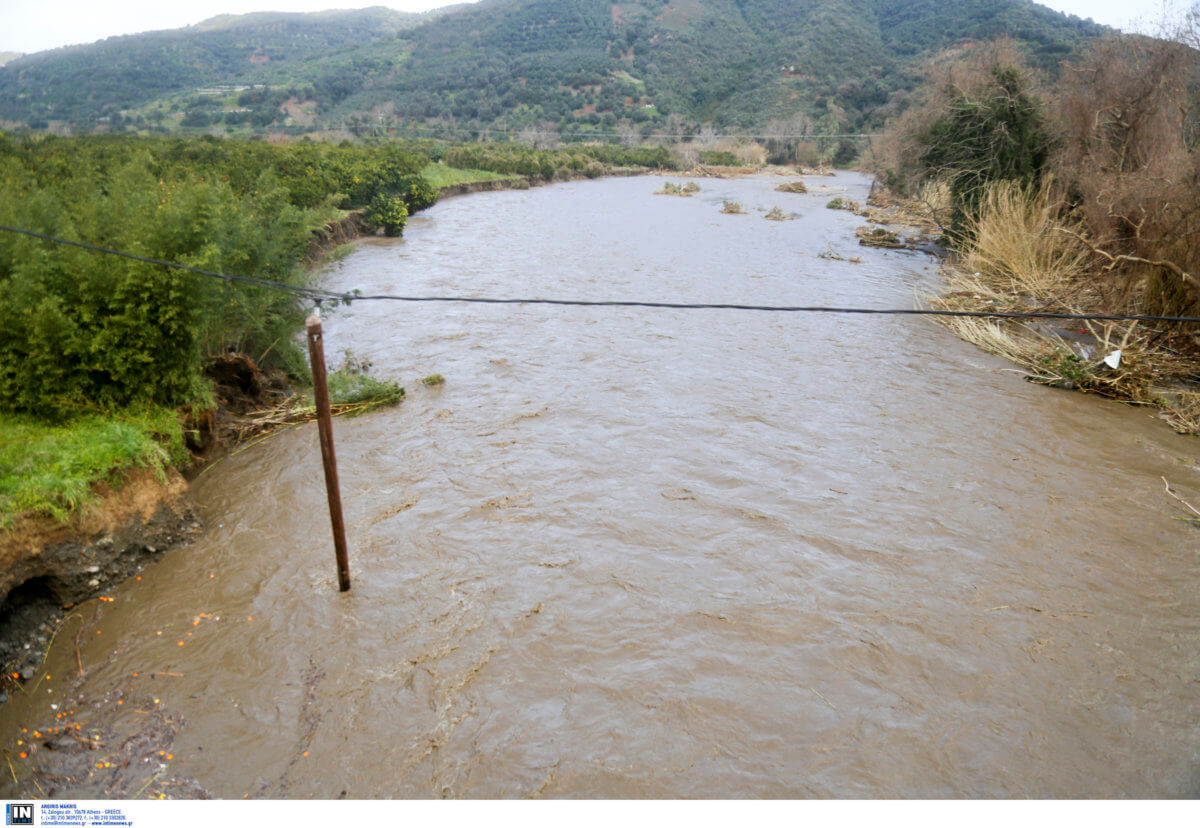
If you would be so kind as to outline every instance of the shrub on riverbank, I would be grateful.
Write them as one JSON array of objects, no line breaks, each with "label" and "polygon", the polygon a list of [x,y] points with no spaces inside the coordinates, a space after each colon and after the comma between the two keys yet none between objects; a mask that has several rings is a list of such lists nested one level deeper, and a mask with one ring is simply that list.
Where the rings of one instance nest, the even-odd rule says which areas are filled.
[{"label": "shrub on riverbank", "polygon": [[[910,203],[928,206],[959,248],[959,263],[948,271],[948,293],[934,303],[963,310],[1050,310],[1077,314],[1200,316],[1200,146],[1195,139],[1196,114],[1200,111],[1200,53],[1173,42],[1119,36],[1098,44],[1066,73],[1052,98],[1037,89],[1013,63],[1016,55],[1002,46],[982,49],[981,58],[950,66],[941,85],[894,130],[890,157],[881,173]],[[1070,331],[1039,325],[960,320],[948,323],[964,338],[1020,364],[1036,382],[1097,392],[1132,402],[1161,404],[1166,419],[1179,430],[1200,434],[1200,391],[1197,387],[1200,333],[1189,323],[1072,323]]]},{"label": "shrub on riverbank", "polygon": [[651,169],[671,169],[674,165],[669,149],[662,147],[622,147],[607,145],[572,145],[569,149],[549,150],[537,150],[522,144],[510,143],[482,143],[448,147],[443,152],[441,158],[444,164],[458,168],[524,176],[545,181],[577,176],[598,177],[614,167],[641,167]]},{"label": "shrub on riverbank", "polygon": [[402,236],[403,230],[407,223],[408,211],[403,199],[379,193],[373,199],[364,212],[364,220],[371,231],[382,228],[385,234],[390,237]]},{"label": "shrub on riverbank", "polygon": [[[369,216],[390,235],[401,233],[407,215],[433,204],[437,192],[418,174],[429,160],[393,147],[306,143],[278,146],[260,142],[100,137],[9,139],[0,134],[0,223],[212,271],[303,286],[309,278],[301,266],[315,233],[345,208],[368,207]],[[304,357],[292,338],[305,313],[293,294],[196,275],[11,234],[0,234],[0,301],[23,312],[11,317],[0,337],[0,409],[62,418],[86,407],[114,410],[136,403],[187,405],[205,397],[201,368],[205,356],[234,350],[260,357],[303,377]]]},{"label": "shrub on riverbank", "polygon": [[[1113,297],[1094,277],[1098,264],[1079,220],[1064,217],[1063,205],[1049,182],[1036,189],[1026,189],[1013,182],[998,182],[984,189],[979,212],[968,227],[972,241],[959,260],[944,270],[948,288],[930,303],[944,309],[1015,313],[1045,311],[1078,314],[1137,314],[1137,306],[1114,305]],[[1133,322],[1066,321],[1059,326],[975,318],[954,318],[944,321],[961,338],[1019,365],[1032,381],[1056,387],[1086,391],[1134,403],[1159,405],[1167,422],[1182,433],[1200,433],[1200,391],[1194,387],[1196,361],[1167,346],[1162,327]]]}]

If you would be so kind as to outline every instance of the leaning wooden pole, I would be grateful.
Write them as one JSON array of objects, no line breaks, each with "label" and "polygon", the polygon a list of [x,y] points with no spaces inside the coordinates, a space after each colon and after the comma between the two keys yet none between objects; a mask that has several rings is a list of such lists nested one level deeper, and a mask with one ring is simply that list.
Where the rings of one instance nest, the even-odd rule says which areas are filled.
[{"label": "leaning wooden pole", "polygon": [[321,317],[315,312],[306,319],[306,326],[320,441],[337,564],[339,588],[342,592],[350,589],[348,556],[333,440],[331,411],[323,345]]}]

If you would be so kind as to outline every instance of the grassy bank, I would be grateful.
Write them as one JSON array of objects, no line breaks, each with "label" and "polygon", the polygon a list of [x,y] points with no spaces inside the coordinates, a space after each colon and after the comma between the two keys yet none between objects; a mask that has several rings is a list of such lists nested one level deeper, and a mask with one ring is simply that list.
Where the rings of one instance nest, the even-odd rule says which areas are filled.
[{"label": "grassy bank", "polygon": [[92,414],[57,426],[27,415],[0,414],[0,531],[9,528],[16,517],[23,514],[50,515],[62,521],[92,500],[95,487],[100,483],[118,484],[129,470],[145,467],[158,472],[187,461],[182,429],[175,411],[157,407],[141,411],[109,415]]},{"label": "grassy bank", "polygon": [[517,180],[520,176],[483,170],[460,169],[439,164],[431,163],[422,169],[420,174],[434,188],[439,191],[451,187],[494,181]]},{"label": "grassy bank", "polygon": [[[95,500],[98,487],[105,483],[118,488],[134,469],[148,469],[162,476],[168,468],[186,469],[195,462],[185,443],[185,426],[179,411],[161,407],[140,410],[91,414],[54,424],[30,415],[0,413],[0,532],[11,528],[20,517],[49,516],[64,524],[77,512]],[[398,384],[342,369],[329,373],[329,393],[334,416],[352,416],[402,401],[405,391]],[[291,395],[285,403],[273,406],[264,401],[252,404],[250,410],[236,412],[237,423],[225,438],[231,445],[288,424],[311,421],[317,415],[310,391]]]}]

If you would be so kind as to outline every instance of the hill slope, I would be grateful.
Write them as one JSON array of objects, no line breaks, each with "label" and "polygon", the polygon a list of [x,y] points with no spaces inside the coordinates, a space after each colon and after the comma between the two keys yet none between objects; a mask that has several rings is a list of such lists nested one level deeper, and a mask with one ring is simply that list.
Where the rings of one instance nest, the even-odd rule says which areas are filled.
[{"label": "hill slope", "polygon": [[832,132],[876,126],[881,105],[916,82],[911,70],[922,56],[956,42],[1007,34],[1020,40],[1034,63],[1048,68],[1106,29],[1022,0],[634,0],[486,0],[425,15],[405,15],[382,8],[303,15],[267,13],[220,17],[186,29],[125,37],[22,57],[0,68],[0,119],[43,128],[53,121],[76,125],[276,128],[288,124],[362,127],[416,122],[511,128],[548,120],[563,128],[614,130],[618,124],[659,125],[673,112],[689,123],[754,128],[800,110]]}]

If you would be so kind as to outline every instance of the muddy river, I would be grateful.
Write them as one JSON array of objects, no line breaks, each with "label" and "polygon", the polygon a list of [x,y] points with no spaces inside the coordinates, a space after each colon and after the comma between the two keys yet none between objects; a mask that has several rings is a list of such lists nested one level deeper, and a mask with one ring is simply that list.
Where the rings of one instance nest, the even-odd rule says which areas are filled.
[{"label": "muddy river", "polygon": [[[354,589],[338,593],[315,426],[283,433],[212,466],[193,486],[208,531],[106,597],[75,609],[53,644],[42,674],[0,712],[4,796],[427,797],[1189,797],[1200,795],[1200,533],[1163,485],[1200,504],[1200,443],[1174,434],[1148,411],[1034,385],[925,318],[536,306],[409,305],[379,301],[337,311],[325,324],[331,363],[347,348],[410,392],[402,406],[335,423]],[[859,217],[823,206],[835,194],[865,197],[865,177],[811,178],[809,195],[775,193],[776,178],[704,182],[692,199],[655,195],[660,178],[611,179],[450,199],[412,220],[403,240],[369,240],[328,269],[329,288],[387,293],[808,305],[910,306],[933,285],[934,265],[924,254],[860,249],[853,241]],[[772,206],[797,214],[791,222],[762,219]],[[747,215],[721,214],[724,199],[741,201]],[[419,379],[437,372],[446,383],[426,388]]]}]

